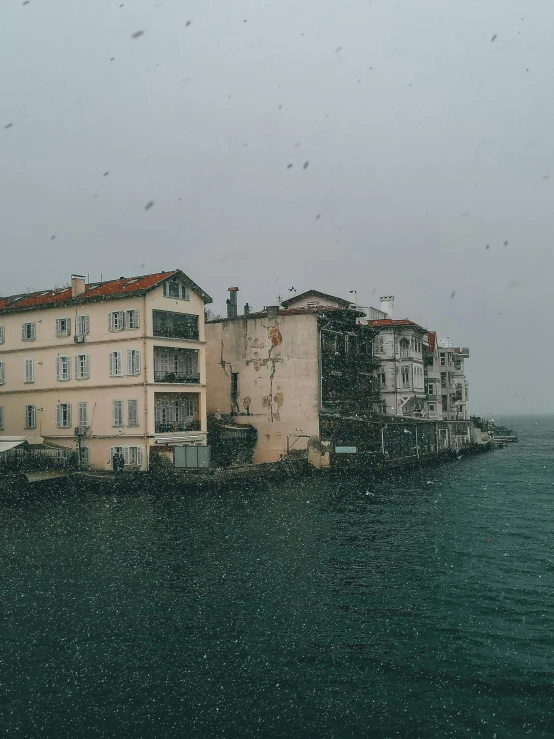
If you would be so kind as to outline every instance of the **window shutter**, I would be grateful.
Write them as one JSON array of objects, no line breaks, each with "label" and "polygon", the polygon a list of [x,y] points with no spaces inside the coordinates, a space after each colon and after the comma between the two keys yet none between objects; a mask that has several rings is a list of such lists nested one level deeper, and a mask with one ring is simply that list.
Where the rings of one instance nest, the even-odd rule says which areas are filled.
[{"label": "window shutter", "polygon": [[127,350],[127,373],[128,375],[132,375],[134,374],[133,363],[134,365],[133,358],[134,360],[133,350]]},{"label": "window shutter", "polygon": [[139,328],[140,324],[139,314],[138,310],[134,310],[133,313],[133,324],[134,328]]},{"label": "window shutter", "polygon": [[125,465],[129,465],[129,447],[124,447],[122,451],[123,451],[124,463]]},{"label": "window shutter", "polygon": [[81,317],[81,333],[84,334],[88,335],[90,330],[89,325],[89,315],[85,315]]},{"label": "window shutter", "polygon": [[22,340],[26,340],[27,336],[26,328],[26,324],[22,324]]},{"label": "window shutter", "polygon": [[142,465],[142,449],[139,447],[137,447],[137,464],[140,468]]},{"label": "window shutter", "polygon": [[115,352],[110,352],[109,357],[109,372],[110,376],[114,376],[115,374]]},{"label": "window shutter", "polygon": [[34,340],[35,338],[35,323],[31,323],[30,326],[31,335],[31,339]]},{"label": "window shutter", "polygon": [[82,377],[81,371],[80,356],[81,355],[76,355],[75,360],[75,371],[74,375],[76,379]]},{"label": "window shutter", "polygon": [[75,330],[77,336],[83,333],[82,328],[82,316],[77,316],[76,319],[76,328],[75,326],[76,332]]},{"label": "window shutter", "polygon": [[60,337],[61,333],[61,319],[56,319],[56,336],[59,337]]},{"label": "window shutter", "polygon": [[77,425],[80,427],[85,427],[89,424],[87,423],[88,409],[87,402],[78,402],[78,420]]},{"label": "window shutter", "polygon": [[137,400],[128,400],[128,426],[133,427],[138,426],[138,404]]},{"label": "window shutter", "polygon": [[35,428],[36,424],[36,410],[34,405],[30,405],[29,408],[29,428]]},{"label": "window shutter", "polygon": [[71,318],[67,318],[66,321],[66,331],[65,335],[68,336],[72,335],[71,334]]},{"label": "window shutter", "polygon": [[5,328],[2,324],[0,327],[0,344],[3,344],[5,341]]},{"label": "window shutter", "polygon": [[0,430],[3,430],[4,428],[4,414],[3,407],[0,407]]},{"label": "window shutter", "polygon": [[85,355],[85,361],[84,376],[87,380],[90,376],[90,355]]},{"label": "window shutter", "polygon": [[61,380],[61,358],[58,356],[56,359],[56,374],[57,380]]},{"label": "window shutter", "polygon": [[123,376],[122,357],[122,351],[115,351],[114,354],[114,372],[116,376]]},{"label": "window shutter", "polygon": [[4,372],[4,362],[0,362],[0,384],[4,384],[5,379]]},{"label": "window shutter", "polygon": [[34,374],[33,359],[25,359],[25,383],[32,383],[34,380]]},{"label": "window shutter", "polygon": [[115,313],[111,312],[108,315],[108,330],[112,332],[115,330],[114,323],[114,314]]},{"label": "window shutter", "polygon": [[57,405],[57,427],[60,428],[62,427],[63,420],[62,407],[62,406],[59,402]]},{"label": "window shutter", "polygon": [[72,408],[71,404],[67,404],[67,427],[71,427],[72,423]]},{"label": "window shutter", "polygon": [[111,447],[110,450],[110,465],[113,465],[113,459],[116,449],[115,447]]}]

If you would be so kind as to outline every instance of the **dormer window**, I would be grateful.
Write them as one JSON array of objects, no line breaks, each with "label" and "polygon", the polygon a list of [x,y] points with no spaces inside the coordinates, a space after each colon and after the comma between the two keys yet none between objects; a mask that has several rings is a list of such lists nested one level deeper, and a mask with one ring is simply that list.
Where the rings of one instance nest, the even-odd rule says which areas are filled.
[{"label": "dormer window", "polygon": [[164,284],[164,296],[167,297],[176,299],[189,300],[189,291],[187,286],[181,282],[174,280],[170,280]]}]

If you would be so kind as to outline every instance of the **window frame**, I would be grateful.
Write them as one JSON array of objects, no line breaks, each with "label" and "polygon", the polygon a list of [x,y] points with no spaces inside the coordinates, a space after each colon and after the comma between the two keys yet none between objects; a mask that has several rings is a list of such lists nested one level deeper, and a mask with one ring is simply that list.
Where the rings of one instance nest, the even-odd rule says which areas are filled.
[{"label": "window frame", "polygon": [[[65,338],[71,336],[71,318],[68,317],[56,318],[56,325],[55,332],[57,338]],[[62,323],[65,322],[65,328],[62,328]]]},{"label": "window frame", "polygon": [[36,341],[36,327],[35,322],[26,322],[22,324],[22,341],[27,342]]},{"label": "window frame", "polygon": [[77,427],[82,428],[88,428],[88,401],[79,401],[77,404]]},{"label": "window frame", "polygon": [[[25,407],[25,419],[24,428],[27,430],[36,428],[36,406],[32,404],[25,404],[24,409]],[[32,419],[31,423],[28,422]]]},{"label": "window frame", "polygon": [[[75,335],[80,336],[84,336],[90,334],[90,322],[88,313],[85,315],[77,315],[75,321]],[[82,330],[84,326],[85,330]]]},{"label": "window frame", "polygon": [[0,344],[4,344],[5,342],[5,327],[4,325],[0,325]]},{"label": "window frame", "polygon": [[[109,377],[124,377],[123,368],[122,350],[114,350],[109,353]],[[117,370],[121,370],[118,372]]]},{"label": "window frame", "polygon": [[[112,428],[124,428],[124,421],[123,400],[112,400]],[[116,408],[118,408],[118,418],[116,419]],[[120,421],[119,423],[116,423],[116,420]]]},{"label": "window frame", "polygon": [[[135,428],[139,427],[138,408],[138,400],[132,399],[127,399],[127,426],[131,428]],[[134,408],[133,412],[131,412],[131,408]],[[132,423],[133,418],[135,422]]]},{"label": "window frame", "polygon": [[[24,384],[30,384],[34,383],[34,358],[24,358]],[[30,375],[28,371],[29,366],[30,368]]]},{"label": "window frame", "polygon": [[141,373],[141,361],[140,350],[136,349],[128,349],[127,352],[126,372],[127,376],[139,376]]},{"label": "window frame", "polygon": [[72,408],[71,403],[58,402],[56,408],[56,424],[57,428],[72,428]]},{"label": "window frame", "polygon": [[[75,355],[75,380],[81,380],[90,379],[90,355],[85,353]],[[82,362],[80,358],[84,358],[84,363]]]},{"label": "window frame", "polygon": [[[71,357],[68,355],[58,355],[56,359],[56,377],[57,381],[64,382],[71,380]],[[64,366],[68,367],[67,368],[67,376],[62,376],[63,372],[62,371]]]}]

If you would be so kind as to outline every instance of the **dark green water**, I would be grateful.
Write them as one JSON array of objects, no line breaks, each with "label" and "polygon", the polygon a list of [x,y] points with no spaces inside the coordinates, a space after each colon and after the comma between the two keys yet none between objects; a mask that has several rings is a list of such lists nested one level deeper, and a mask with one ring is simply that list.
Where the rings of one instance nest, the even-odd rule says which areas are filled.
[{"label": "dark green water", "polygon": [[190,497],[141,494],[126,498],[88,497],[1,505],[0,735],[10,737],[493,737],[554,737],[554,418],[514,421],[522,440],[510,448],[401,479],[384,481],[320,480],[260,488],[256,491]]}]

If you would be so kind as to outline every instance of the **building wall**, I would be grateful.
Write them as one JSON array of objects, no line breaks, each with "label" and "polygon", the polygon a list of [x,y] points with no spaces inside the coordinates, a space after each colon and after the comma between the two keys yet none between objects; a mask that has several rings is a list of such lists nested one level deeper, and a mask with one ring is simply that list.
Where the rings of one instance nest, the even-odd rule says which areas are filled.
[{"label": "building wall", "polygon": [[[374,341],[374,355],[380,362],[379,376],[384,375],[385,381],[384,386],[380,378],[380,385],[382,405],[388,415],[403,415],[409,406],[407,404],[412,398],[424,400],[426,394],[425,383],[425,377],[422,351],[411,347],[414,340],[422,342],[422,332],[406,327],[396,327],[382,329]],[[400,343],[403,338],[409,341],[410,346],[405,356]],[[408,368],[408,386],[404,386],[402,368]]]},{"label": "building wall", "polygon": [[[32,431],[25,428],[25,405],[34,405],[36,409],[36,429],[47,441],[76,448],[75,428],[78,424],[78,402],[86,402],[88,412],[87,433],[81,444],[90,450],[90,467],[104,469],[109,467],[111,446],[139,446],[142,450],[142,469],[147,468],[147,450],[161,434],[156,434],[155,423],[156,395],[193,393],[199,399],[197,416],[201,432],[206,433],[206,416],[204,304],[200,296],[190,291],[189,301],[163,297],[163,287],[159,286],[144,296],[84,303],[78,306],[47,309],[0,315],[0,325],[4,326],[5,342],[0,345],[0,360],[4,365],[4,384],[0,386],[0,406],[3,410],[4,428],[0,434],[29,435]],[[154,347],[185,348],[198,350],[199,384],[155,383],[153,369]],[[156,309],[198,315],[199,341],[152,336],[152,313]],[[108,315],[111,311],[138,310],[140,327],[121,331],[108,331]],[[56,413],[58,402],[71,404],[71,427],[58,429]],[[77,315],[88,315],[89,331],[84,343],[76,344],[74,338]],[[89,357],[90,377],[78,380],[75,375],[75,356],[85,354]],[[110,376],[109,354],[114,351],[122,351],[123,376]],[[70,356],[70,379],[58,381],[56,369],[59,356]],[[127,375],[127,350],[137,350],[140,354],[140,373]],[[56,337],[56,318],[71,318],[71,328],[69,337]],[[113,400],[123,401],[123,427],[113,427]],[[28,322],[35,323],[35,341],[22,342],[21,325]],[[137,400],[137,426],[128,426],[128,400]],[[32,383],[25,383],[25,359],[33,359],[34,379]]]},{"label": "building wall", "polygon": [[[277,461],[287,448],[287,435],[291,434],[290,443],[293,449],[306,449],[308,440],[295,435],[319,436],[319,353],[317,319],[315,315],[290,315],[272,319],[264,318],[240,318],[206,324],[207,348],[206,364],[207,380],[207,405],[209,413],[241,413],[234,420],[253,425],[258,431],[258,441],[254,456],[255,463]],[[232,406],[231,391],[232,373],[238,373],[238,395],[236,405]]]},{"label": "building wall", "polygon": [[343,307],[343,304],[335,300],[313,295],[298,299],[292,298],[287,301],[287,308],[294,309],[299,309],[316,306],[339,308]]}]

